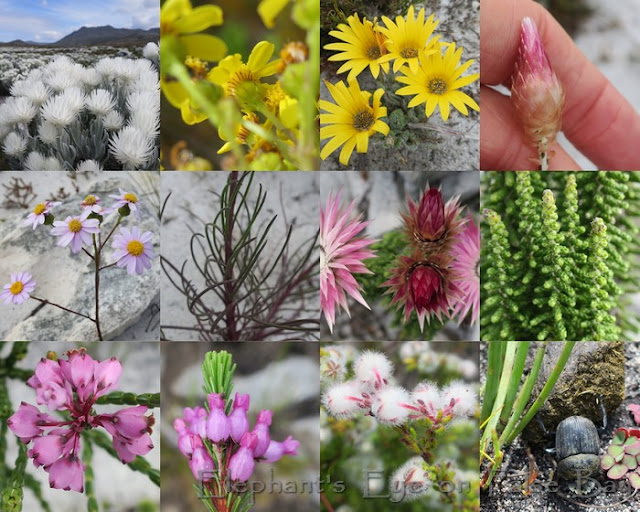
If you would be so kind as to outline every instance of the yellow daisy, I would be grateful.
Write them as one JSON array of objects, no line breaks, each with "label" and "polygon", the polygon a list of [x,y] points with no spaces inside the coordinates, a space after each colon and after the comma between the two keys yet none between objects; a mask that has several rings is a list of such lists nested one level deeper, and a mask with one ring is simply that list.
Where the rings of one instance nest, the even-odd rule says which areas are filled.
[{"label": "yellow daisy", "polygon": [[384,72],[389,72],[389,62],[380,63],[380,58],[387,53],[384,35],[378,31],[378,26],[365,18],[361,22],[357,14],[347,17],[348,25],[338,24],[338,30],[330,31],[329,35],[344,42],[326,44],[324,48],[330,50],[336,50],[342,52],[331,56],[328,60],[333,61],[346,61],[338,70],[338,74],[349,70],[348,81],[353,80],[368,66],[374,78],[378,77],[381,66]]},{"label": "yellow daisy", "polygon": [[223,87],[227,96],[237,97],[244,90],[247,94],[249,92],[245,86],[247,84],[261,85],[261,79],[275,74],[280,64],[280,59],[269,62],[274,52],[274,45],[266,41],[261,41],[253,48],[246,64],[244,63],[240,54],[229,55],[220,61],[217,66],[210,70],[207,76],[210,81]]},{"label": "yellow daisy", "polygon": [[[387,108],[381,105],[380,100],[385,91],[379,87],[373,94],[366,91],[361,91],[357,81],[349,81],[348,87],[341,81],[335,85],[325,82],[328,89],[335,103],[323,100],[319,100],[319,108],[327,112],[320,115],[320,123],[327,126],[321,127],[320,134],[321,140],[330,139],[321,150],[321,159],[325,159],[339,147],[343,146],[339,158],[340,164],[347,165],[355,147],[358,153],[367,153],[369,137],[378,132],[386,136],[389,132],[389,126],[379,119],[387,116]],[[371,107],[370,100],[373,95],[373,103]]]},{"label": "yellow daisy", "polygon": [[387,17],[383,16],[382,20],[386,26],[378,29],[387,37],[386,46],[389,53],[381,57],[380,62],[386,62],[394,60],[393,71],[397,72],[403,65],[408,64],[412,71],[416,72],[419,64],[418,60],[419,54],[423,52],[428,55],[435,53],[439,50],[438,36],[431,37],[439,22],[434,20],[433,14],[425,22],[425,8],[421,9],[415,19],[414,14],[414,7],[410,6],[405,19],[397,15],[395,23]]},{"label": "yellow daisy", "polygon": [[416,95],[411,100],[408,106],[411,108],[426,102],[425,111],[427,117],[431,116],[438,105],[443,120],[447,120],[450,113],[450,104],[463,114],[468,115],[467,106],[479,112],[479,106],[471,97],[459,90],[461,88],[479,79],[479,74],[473,74],[462,77],[461,75],[473,64],[474,60],[469,60],[459,66],[462,52],[461,47],[456,50],[455,43],[450,43],[444,55],[440,52],[428,56],[421,54],[419,58],[420,65],[418,70],[414,72],[406,67],[401,70],[404,76],[400,76],[395,79],[406,85],[395,92],[399,95]]}]

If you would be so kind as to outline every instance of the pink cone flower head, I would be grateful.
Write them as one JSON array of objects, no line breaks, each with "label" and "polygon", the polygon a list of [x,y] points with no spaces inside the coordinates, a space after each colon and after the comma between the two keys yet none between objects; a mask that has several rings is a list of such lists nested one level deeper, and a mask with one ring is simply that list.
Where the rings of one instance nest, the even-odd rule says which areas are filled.
[{"label": "pink cone flower head", "polygon": [[408,322],[411,312],[415,309],[421,330],[423,330],[425,318],[429,324],[433,315],[441,321],[445,318],[450,318],[452,305],[461,295],[461,291],[456,284],[455,280],[456,274],[448,267],[449,263],[447,258],[432,256],[430,261],[422,260],[422,255],[416,249],[411,257],[400,256],[397,261],[397,266],[391,270],[392,277],[382,285],[390,288],[384,293],[393,293],[391,304],[397,304],[399,308],[404,306],[404,321]]},{"label": "pink cone flower head", "polygon": [[230,435],[230,421],[225,412],[225,402],[221,395],[216,393],[208,394],[208,400],[210,412],[206,424],[206,430],[207,438],[214,443],[220,443],[226,441]]},{"label": "pink cone flower head", "polygon": [[354,372],[359,381],[374,390],[378,390],[386,386],[393,373],[393,366],[387,357],[382,353],[374,351],[364,351],[354,364]]},{"label": "pink cone flower head", "polygon": [[293,439],[292,436],[289,436],[282,442],[271,440],[267,449],[263,457],[266,462],[275,462],[281,459],[283,455],[297,455],[297,450],[300,444],[297,440]]},{"label": "pink cone flower head", "polygon": [[27,272],[19,272],[10,275],[11,282],[3,286],[3,290],[0,293],[0,300],[4,301],[5,305],[12,304],[17,305],[21,304],[30,298],[30,294],[35,290],[36,283],[31,274]]},{"label": "pink cone flower head", "polygon": [[255,467],[254,453],[258,443],[258,435],[253,432],[247,432],[241,440],[239,449],[231,458],[229,462],[229,474],[232,481],[237,481],[246,482],[251,476]]},{"label": "pink cone flower head", "polygon": [[45,201],[35,206],[33,210],[27,217],[24,222],[24,226],[32,225],[32,229],[36,229],[37,226],[44,224],[47,217],[51,214],[51,210],[56,206],[60,205],[62,203],[58,202]]},{"label": "pink cone flower head", "polygon": [[119,188],[119,195],[110,195],[109,197],[116,199],[113,209],[118,210],[122,208],[127,207],[129,211],[133,213],[136,218],[140,218],[140,211],[138,207],[138,200],[137,196],[133,193],[124,191],[124,190]]},{"label": "pink cone flower head", "polygon": [[153,233],[149,231],[143,233],[135,226],[131,231],[121,226],[119,233],[114,238],[112,246],[115,250],[114,256],[118,267],[127,267],[128,274],[142,274],[144,270],[151,268],[151,260],[155,258],[151,241],[153,237]]},{"label": "pink cone flower head", "polygon": [[99,219],[89,219],[88,216],[92,213],[88,208],[79,216],[73,217],[69,216],[63,221],[54,221],[51,233],[53,235],[59,237],[57,244],[62,247],[70,246],[72,253],[77,253],[82,249],[83,245],[92,245],[92,236],[100,232],[99,223]]},{"label": "pink cone flower head", "polygon": [[253,453],[255,457],[261,457],[266,451],[269,445],[270,437],[269,428],[272,422],[273,413],[269,410],[261,410],[258,415],[253,432],[257,437],[257,443]]},{"label": "pink cone flower head", "polygon": [[365,307],[370,308],[361,294],[362,288],[352,274],[371,274],[362,261],[375,256],[375,252],[367,248],[376,241],[367,237],[355,237],[368,226],[369,222],[360,221],[361,215],[349,220],[352,211],[355,205],[355,201],[351,202],[345,209],[341,209],[340,202],[341,194],[334,197],[330,195],[326,204],[326,208],[320,210],[320,291],[321,308],[331,332],[335,323],[336,310],[344,309],[350,315],[346,294],[350,296]]},{"label": "pink cone flower head", "polygon": [[250,405],[250,396],[247,394],[241,394],[236,392],[232,411],[229,416],[230,426],[230,434],[232,439],[237,443],[239,443],[243,436],[249,429],[249,422],[247,417],[247,413]]},{"label": "pink cone flower head", "polygon": [[461,231],[465,222],[460,216],[461,208],[457,197],[450,199],[445,205],[440,189],[431,188],[428,184],[417,205],[408,198],[408,214],[402,214],[410,242],[418,247],[425,258],[433,254],[446,254],[450,249],[456,237]]},{"label": "pink cone flower head", "polygon": [[537,28],[532,19],[527,17],[523,19],[521,29],[521,36],[517,59],[512,77],[511,96],[511,101],[524,130],[525,137],[529,142],[543,150],[555,140],[557,133],[561,130],[562,116],[565,103],[565,93],[562,84],[551,67]]},{"label": "pink cone flower head", "polygon": [[83,492],[84,467],[79,459],[81,451],[81,433],[87,429],[102,427],[113,436],[113,445],[120,459],[125,463],[131,462],[136,457],[148,453],[153,447],[149,433],[154,422],[153,415],[145,416],[148,407],[142,406],[128,407],[111,414],[96,415],[94,407],[98,398],[112,390],[117,385],[122,369],[120,363],[114,358],[103,361],[93,360],[84,349],[67,351],[67,359],[42,359],[36,366],[34,374],[26,383],[36,390],[36,401],[52,410],[62,410],[66,413],[64,418],[56,418],[40,412],[35,406],[23,402],[18,410],[7,421],[9,428],[24,444],[33,443],[28,455],[37,467],[42,466],[49,475],[50,485],[56,488]]},{"label": "pink cone flower head", "polygon": [[471,323],[475,324],[478,318],[480,305],[480,283],[479,270],[480,248],[480,234],[478,226],[470,215],[468,221],[454,243],[451,252],[453,259],[451,266],[458,276],[456,283],[461,291],[461,298],[456,301],[453,306],[452,316],[458,315],[458,325],[465,319],[471,310]]}]

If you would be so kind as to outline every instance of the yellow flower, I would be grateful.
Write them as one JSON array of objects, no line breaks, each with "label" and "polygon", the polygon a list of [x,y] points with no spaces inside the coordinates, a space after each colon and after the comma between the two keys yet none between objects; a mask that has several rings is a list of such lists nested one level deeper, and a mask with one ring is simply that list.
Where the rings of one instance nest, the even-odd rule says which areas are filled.
[{"label": "yellow flower", "polygon": [[344,145],[340,153],[339,162],[346,166],[355,147],[358,153],[367,153],[369,137],[378,132],[386,136],[389,132],[389,126],[379,119],[387,116],[387,109],[379,103],[385,90],[379,88],[373,94],[373,106],[370,105],[371,93],[366,91],[361,91],[356,80],[350,82],[348,87],[341,81],[335,85],[325,82],[330,93],[336,103],[323,100],[319,100],[319,107],[328,113],[320,114],[320,123],[327,126],[321,127],[320,136],[321,140],[330,139],[322,149],[320,157],[324,160],[339,147]]},{"label": "yellow flower", "polygon": [[397,15],[395,23],[387,17],[383,16],[382,20],[386,26],[378,28],[387,38],[386,45],[389,53],[381,57],[380,62],[386,62],[394,60],[393,71],[397,72],[403,65],[408,64],[412,71],[416,72],[419,64],[418,60],[419,54],[423,52],[427,55],[435,53],[439,50],[438,36],[431,38],[432,34],[439,22],[434,20],[433,14],[425,22],[425,8],[421,9],[415,19],[414,14],[414,9],[413,5],[408,8],[406,19]]},{"label": "yellow flower", "polygon": [[296,128],[299,122],[299,112],[298,101],[286,94],[279,82],[275,84],[269,85],[265,92],[264,99],[265,104],[269,110],[273,112],[280,120],[287,129],[292,129]]},{"label": "yellow flower", "polygon": [[[241,145],[250,145],[249,138],[252,134],[248,129],[241,125],[238,125],[235,133],[235,141]],[[258,124],[259,122],[259,118],[255,113],[244,114],[243,119]],[[226,142],[216,153],[221,154],[226,153],[232,149],[232,145],[230,142]],[[227,140],[222,128],[218,128],[218,136],[223,140]]]},{"label": "yellow flower", "polygon": [[328,34],[344,42],[326,44],[324,48],[330,50],[336,50],[341,52],[329,57],[329,61],[347,61],[338,69],[338,73],[349,71],[348,80],[354,80],[365,68],[369,67],[373,77],[377,79],[381,66],[385,73],[389,71],[389,62],[380,63],[381,57],[386,54],[385,38],[378,30],[378,26],[365,18],[361,22],[357,14],[347,17],[348,25],[339,24],[337,29]]},{"label": "yellow flower", "polygon": [[397,77],[397,81],[407,85],[396,91],[397,95],[416,95],[411,100],[408,106],[411,108],[426,102],[425,111],[427,117],[431,116],[438,105],[443,120],[447,121],[450,111],[450,104],[463,114],[468,115],[467,106],[479,112],[479,106],[473,99],[459,89],[479,79],[479,73],[460,77],[472,65],[475,60],[469,60],[459,66],[462,52],[461,47],[456,50],[455,43],[450,43],[443,57],[441,52],[427,56],[422,53],[419,58],[420,66],[416,73],[404,67],[401,71],[405,75]]},{"label": "yellow flower", "polygon": [[221,8],[214,5],[205,5],[193,8],[190,0],[168,0],[161,6],[161,37],[174,36],[182,46],[185,54],[200,59],[210,61],[216,61],[224,57],[227,51],[227,45],[219,38],[211,35],[198,33],[212,26],[223,25],[223,13]]},{"label": "yellow flower", "polygon": [[286,7],[290,0],[262,0],[258,6],[257,11],[267,28],[273,28],[275,23],[275,19],[285,7]]},{"label": "yellow flower", "polygon": [[240,54],[229,55],[220,61],[208,74],[208,80],[223,87],[227,96],[237,97],[239,93],[251,94],[251,90],[247,85],[261,87],[261,79],[275,74],[280,64],[280,60],[269,61],[274,51],[274,45],[265,41],[260,41],[253,49],[246,64],[244,63]]}]

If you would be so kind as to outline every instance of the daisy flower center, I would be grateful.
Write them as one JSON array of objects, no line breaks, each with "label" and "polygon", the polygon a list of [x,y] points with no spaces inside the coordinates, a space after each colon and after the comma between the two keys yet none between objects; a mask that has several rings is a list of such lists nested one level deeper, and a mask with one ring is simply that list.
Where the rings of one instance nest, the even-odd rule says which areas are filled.
[{"label": "daisy flower center", "polygon": [[46,205],[44,203],[40,203],[42,204],[39,204],[34,208],[33,213],[36,215],[40,215],[44,213],[46,209]]},{"label": "daisy flower center", "polygon": [[445,80],[439,77],[431,78],[427,85],[429,92],[436,95],[442,95],[446,93],[448,89],[447,84]]},{"label": "daisy flower center", "polygon": [[144,251],[144,246],[140,241],[136,240],[131,240],[127,245],[127,250],[131,255],[136,257],[141,255]]},{"label": "daisy flower center", "polygon": [[17,295],[21,293],[24,287],[23,283],[19,281],[17,281],[12,284],[10,288],[10,292],[14,295]]},{"label": "daisy flower center", "polygon": [[356,113],[353,117],[353,125],[356,130],[362,132],[367,131],[374,125],[375,119],[373,113],[369,110],[363,110]]},{"label": "daisy flower center", "polygon": [[89,195],[85,197],[84,203],[88,206],[92,206],[97,204],[97,200],[95,196],[93,195]]},{"label": "daisy flower center", "polygon": [[125,200],[131,203],[137,203],[137,198],[135,194],[131,193],[127,193],[123,195],[124,200]]},{"label": "daisy flower center", "polygon": [[400,54],[404,59],[417,58],[418,56],[418,50],[412,47],[408,47],[401,50]]},{"label": "daisy flower center", "polygon": [[377,59],[381,57],[381,53],[380,48],[377,44],[368,48],[366,53],[369,58],[373,60]]},{"label": "daisy flower center", "polygon": [[82,224],[80,220],[76,219],[73,219],[68,222],[68,229],[73,233],[77,233],[81,231],[82,229]]}]

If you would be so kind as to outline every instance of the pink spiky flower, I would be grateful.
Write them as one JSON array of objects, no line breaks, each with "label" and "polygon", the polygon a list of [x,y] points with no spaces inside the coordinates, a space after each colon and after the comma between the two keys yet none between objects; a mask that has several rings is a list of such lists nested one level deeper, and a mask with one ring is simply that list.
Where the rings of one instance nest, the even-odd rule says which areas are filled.
[{"label": "pink spiky flower", "polygon": [[336,309],[343,309],[350,315],[346,295],[349,295],[366,308],[370,309],[367,303],[360,293],[362,289],[352,274],[371,274],[362,261],[375,256],[375,252],[367,247],[377,241],[366,237],[355,237],[368,226],[369,222],[360,220],[362,214],[350,220],[351,213],[355,205],[354,200],[343,210],[340,205],[340,192],[334,197],[330,195],[327,201],[325,209],[320,211],[320,293],[321,308],[331,332],[335,323],[335,317]]},{"label": "pink spiky flower", "polygon": [[511,100],[519,120],[523,127],[526,139],[538,148],[540,162],[542,170],[546,170],[548,156],[548,146],[554,142],[557,134],[561,129],[562,117],[565,101],[565,93],[562,84],[551,67],[550,63],[542,43],[537,27],[531,18],[525,17],[522,22],[520,43],[514,72],[512,77]]},{"label": "pink spiky flower", "polygon": [[457,274],[449,267],[450,259],[445,255],[434,255],[427,262],[418,250],[414,250],[411,256],[400,256],[397,261],[397,266],[391,270],[391,278],[381,285],[389,288],[384,294],[394,294],[391,304],[398,304],[398,309],[404,306],[404,322],[408,321],[412,311],[416,311],[421,331],[423,331],[425,318],[429,324],[433,315],[441,321],[445,318],[451,318],[451,307],[462,294],[456,283]]},{"label": "pink spiky flower", "polygon": [[451,198],[445,205],[440,189],[431,188],[428,184],[417,205],[408,198],[408,213],[403,213],[402,215],[410,242],[418,247],[422,253],[426,257],[436,253],[446,253],[454,242],[457,234],[462,230],[465,220],[460,217],[461,208],[458,197]]},{"label": "pink spiky flower", "polygon": [[451,267],[458,275],[457,284],[462,292],[462,297],[454,304],[452,316],[458,315],[459,325],[471,310],[471,323],[474,324],[477,320],[479,314],[480,300],[480,284],[479,269],[480,247],[480,234],[478,226],[470,214],[463,230],[458,236],[451,252],[454,259]]}]

